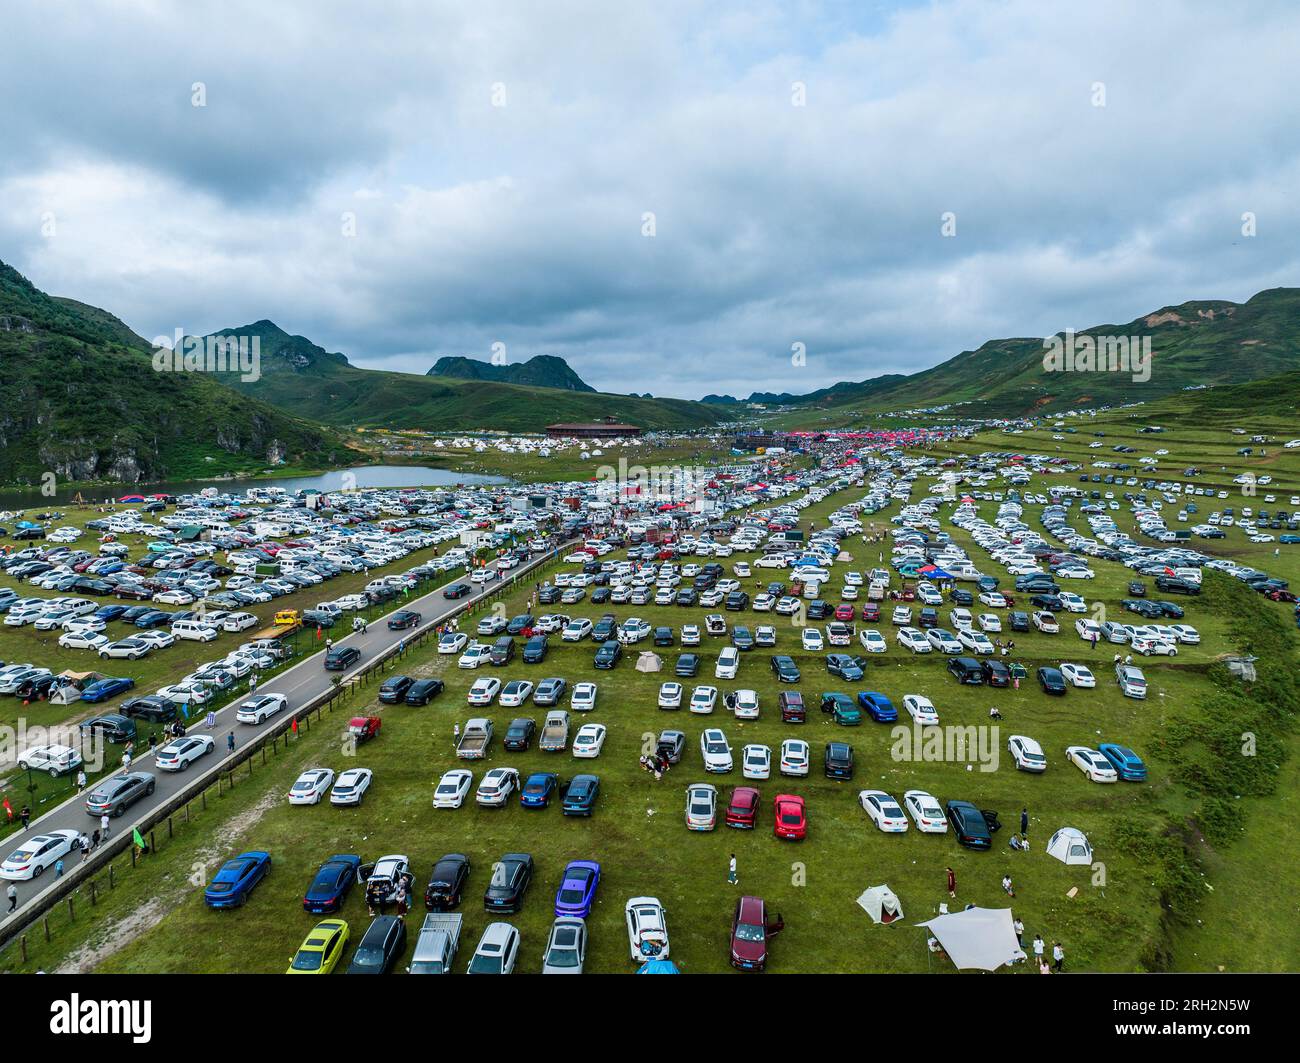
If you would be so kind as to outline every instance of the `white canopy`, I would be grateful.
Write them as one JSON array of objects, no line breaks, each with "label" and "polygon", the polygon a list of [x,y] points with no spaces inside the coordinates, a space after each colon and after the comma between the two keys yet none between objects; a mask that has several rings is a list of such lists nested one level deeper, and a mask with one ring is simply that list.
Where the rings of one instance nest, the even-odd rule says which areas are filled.
[{"label": "white canopy", "polygon": [[903,913],[899,899],[887,885],[882,884],[868,889],[857,898],[857,902],[877,924],[883,923],[889,924],[902,919]]},{"label": "white canopy", "polygon": [[1013,926],[1013,916],[1010,909],[987,909],[975,907],[959,912],[943,915],[918,925],[929,929],[958,968],[992,971],[1003,965],[1025,959],[1025,954],[1020,947]]},{"label": "white canopy", "polygon": [[1071,827],[1063,827],[1053,834],[1047,845],[1048,854],[1069,865],[1090,865],[1093,861],[1093,852],[1089,841],[1082,831]]}]

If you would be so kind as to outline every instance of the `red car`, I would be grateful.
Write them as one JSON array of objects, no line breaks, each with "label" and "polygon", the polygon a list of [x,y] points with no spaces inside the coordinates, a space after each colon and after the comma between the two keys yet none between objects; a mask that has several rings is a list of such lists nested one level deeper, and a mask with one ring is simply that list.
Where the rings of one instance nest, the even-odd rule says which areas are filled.
[{"label": "red car", "polygon": [[863,604],[861,612],[862,621],[878,622],[881,616],[879,603],[872,601]]},{"label": "red car", "polygon": [[915,590],[911,587],[904,587],[901,593],[902,601],[914,601],[916,596]]},{"label": "red car", "polygon": [[782,930],[784,925],[779,914],[775,923],[769,925],[766,918],[765,903],[761,898],[746,895],[738,899],[733,915],[731,936],[730,963],[738,969],[763,971],[766,965],[768,939]]},{"label": "red car", "polygon": [[776,797],[774,803],[774,833],[776,837],[791,840],[803,840],[806,836],[807,827],[804,798],[795,795],[783,794]]},{"label": "red car", "polygon": [[781,713],[782,723],[806,723],[806,708],[801,694],[797,691],[781,691],[778,695],[778,703]]},{"label": "red car", "polygon": [[725,822],[727,826],[744,829],[753,829],[756,824],[757,811],[760,797],[758,789],[745,786],[738,786],[733,789],[726,813]]},{"label": "red car", "polygon": [[378,716],[359,716],[351,719],[348,724],[347,733],[359,744],[372,738],[379,733],[383,722]]},{"label": "red car", "polygon": [[854,607],[846,603],[842,603],[835,608],[833,616],[836,621],[845,622],[852,622],[854,618]]}]

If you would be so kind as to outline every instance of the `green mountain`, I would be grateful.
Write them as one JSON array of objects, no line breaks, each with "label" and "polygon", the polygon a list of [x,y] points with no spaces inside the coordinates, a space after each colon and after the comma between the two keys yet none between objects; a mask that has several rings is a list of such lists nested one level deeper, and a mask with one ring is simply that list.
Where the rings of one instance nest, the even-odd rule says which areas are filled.
[{"label": "green mountain", "polygon": [[151,345],[106,311],[43,293],[10,266],[0,262],[0,376],[5,384],[5,402],[0,411],[0,483],[41,484],[49,473],[64,481],[111,480],[125,483],[257,471],[281,463],[318,467],[357,458],[335,436],[268,406],[239,397],[205,373],[156,371]]},{"label": "green mountain", "polygon": [[538,355],[525,362],[500,365],[465,357],[451,356],[440,358],[426,375],[452,377],[592,393],[596,390],[584,382],[562,357]]},{"label": "green mountain", "polygon": [[833,418],[961,402],[973,404],[963,413],[992,416],[1146,401],[1177,393],[1190,386],[1225,384],[1277,375],[1300,367],[1300,289],[1281,288],[1262,291],[1243,304],[1221,301],[1197,301],[1162,308],[1126,324],[1095,326],[1075,334],[1075,347],[1081,348],[1084,336],[1099,344],[1100,338],[1127,337],[1151,341],[1150,379],[1137,381],[1133,371],[1049,371],[1043,366],[1046,349],[1042,337],[993,340],[922,372],[904,376],[884,376],[857,383],[845,383],[785,401],[805,408],[783,415],[781,422],[788,425],[820,424]]},{"label": "green mountain", "polygon": [[[492,429],[507,431],[539,431],[549,423],[592,421],[608,416],[649,429],[680,430],[708,427],[723,418],[716,408],[688,400],[641,398],[580,390],[447,376],[418,375],[366,369],[351,365],[343,355],[330,353],[300,336],[291,336],[267,320],[213,335],[259,338],[261,350],[261,376],[256,381],[242,381],[236,373],[218,374],[222,382],[243,393],[315,421],[341,426],[416,428],[437,431]],[[554,360],[571,373],[560,358]]]}]

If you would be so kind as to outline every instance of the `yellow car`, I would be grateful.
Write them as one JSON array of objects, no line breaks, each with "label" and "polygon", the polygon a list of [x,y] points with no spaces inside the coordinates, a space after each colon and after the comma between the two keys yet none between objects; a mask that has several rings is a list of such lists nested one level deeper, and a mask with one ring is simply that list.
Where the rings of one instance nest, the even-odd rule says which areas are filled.
[{"label": "yellow car", "polygon": [[349,924],[341,919],[327,919],[318,923],[308,935],[292,960],[286,974],[329,974],[334,970],[344,952],[350,936]]}]

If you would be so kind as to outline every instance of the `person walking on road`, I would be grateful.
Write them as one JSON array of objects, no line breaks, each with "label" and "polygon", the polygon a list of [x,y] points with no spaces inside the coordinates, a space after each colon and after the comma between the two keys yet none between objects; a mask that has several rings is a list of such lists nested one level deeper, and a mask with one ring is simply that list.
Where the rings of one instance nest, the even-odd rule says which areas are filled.
[{"label": "person walking on road", "polygon": [[254,671],[251,675],[249,685],[250,695],[255,695],[258,684],[258,674]]},{"label": "person walking on road", "polygon": [[83,792],[87,784],[87,778],[84,770],[79,770],[76,777],[76,784],[78,792]]},{"label": "person walking on road", "polygon": [[107,840],[110,835],[110,821],[109,817],[106,813],[101,816],[100,825],[100,830],[98,833],[99,840]]},{"label": "person walking on road", "polygon": [[233,752],[235,748],[235,739],[233,731],[228,733],[227,740],[227,744],[228,752]]},{"label": "person walking on road", "polygon": [[16,910],[18,903],[18,892],[15,884],[11,882],[8,886],[6,892],[9,902],[8,914]]}]

